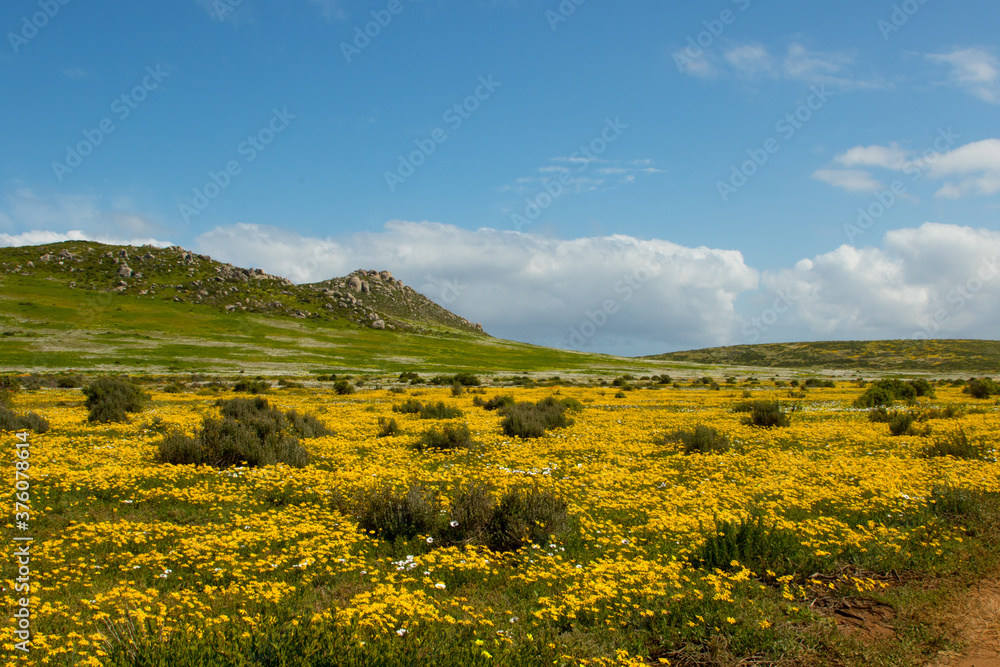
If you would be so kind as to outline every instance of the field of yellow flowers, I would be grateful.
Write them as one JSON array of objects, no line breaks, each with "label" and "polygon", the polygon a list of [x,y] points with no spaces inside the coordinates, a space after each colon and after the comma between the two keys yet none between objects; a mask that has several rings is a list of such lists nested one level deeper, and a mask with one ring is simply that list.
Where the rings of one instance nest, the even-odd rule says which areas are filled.
[{"label": "field of yellow flowers", "polygon": [[[849,649],[831,643],[836,624],[809,603],[818,599],[888,599],[901,574],[950,572],[967,557],[976,538],[961,521],[935,511],[933,494],[941,488],[1000,493],[1000,466],[996,461],[1000,415],[994,401],[975,401],[956,387],[942,385],[911,410],[948,405],[980,408],[925,422],[917,435],[890,436],[887,423],[874,423],[851,402],[864,390],[843,381],[834,388],[739,387],[651,386],[620,393],[613,387],[560,386],[500,388],[454,396],[449,388],[405,386],[405,394],[373,389],[343,396],[323,388],[284,389],[267,394],[271,406],[316,415],[334,434],[302,441],[311,456],[306,467],[218,468],[159,464],[156,446],[166,425],[191,433],[206,415],[216,414],[215,395],[153,392],[149,407],[126,424],[90,424],[79,389],[20,392],[14,407],[43,414],[52,430],[30,435],[30,521],[27,533],[16,531],[12,511],[6,521],[8,537],[31,535],[31,653],[15,650],[16,564],[5,569],[5,622],[0,630],[6,665],[96,665],[128,655],[131,646],[174,641],[172,651],[242,646],[268,665],[264,637],[316,646],[316,664],[693,664],[698,651],[758,657],[763,661]],[[344,501],[379,485],[420,483],[439,492],[445,509],[459,488],[478,479],[502,488],[533,483],[568,500],[571,528],[547,542],[502,555],[477,546],[443,546],[422,535],[408,542],[389,544],[361,531]],[[738,522],[752,515],[797,541],[809,566],[701,568],[697,554],[723,521]],[[502,434],[499,414],[473,406],[473,399],[511,393],[518,401],[573,397],[584,405],[569,426],[528,441]],[[391,407],[412,396],[458,407],[479,446],[458,452],[416,451],[421,432],[442,422],[393,413]],[[680,445],[661,442],[663,434],[707,424],[729,437],[733,447],[723,454],[684,454]],[[768,429],[745,425],[731,407],[745,398],[778,398],[791,412],[791,426]],[[922,456],[926,444],[955,432],[981,445],[986,455],[978,459]],[[13,494],[17,437],[1,431],[4,477]],[[378,438],[380,417],[396,417],[400,434]]]}]

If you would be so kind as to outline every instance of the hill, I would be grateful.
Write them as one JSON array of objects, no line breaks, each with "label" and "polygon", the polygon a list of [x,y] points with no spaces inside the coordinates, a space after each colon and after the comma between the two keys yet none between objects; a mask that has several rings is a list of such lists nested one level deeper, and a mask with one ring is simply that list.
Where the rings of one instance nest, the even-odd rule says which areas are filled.
[{"label": "hill", "polygon": [[362,270],[315,284],[299,285],[256,269],[239,268],[180,248],[112,246],[89,242],[68,242],[48,245],[0,248],[0,372],[59,369],[147,372],[249,372],[270,374],[343,371],[460,370],[526,372],[533,371],[656,370],[669,364],[558,350],[491,338],[478,325],[453,314],[392,277],[388,271]]},{"label": "hill", "polygon": [[881,341],[849,341],[788,343],[741,345],[701,349],[651,356],[646,359],[702,364],[726,367],[734,366],[797,369],[806,368],[840,370],[862,370],[883,372],[910,371],[947,372],[983,371],[995,374],[1000,367],[1000,342],[979,340],[885,340]]}]

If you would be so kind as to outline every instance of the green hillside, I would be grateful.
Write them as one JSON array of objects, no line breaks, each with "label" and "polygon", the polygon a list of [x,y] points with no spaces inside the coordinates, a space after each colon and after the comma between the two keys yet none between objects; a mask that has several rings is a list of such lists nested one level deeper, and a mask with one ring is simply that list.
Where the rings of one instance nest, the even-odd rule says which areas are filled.
[{"label": "green hillside", "polygon": [[0,371],[63,369],[163,372],[219,372],[294,373],[349,370],[455,370],[600,372],[607,369],[657,370],[670,364],[564,351],[495,339],[385,273],[369,270],[311,285],[295,285],[282,278],[221,263],[179,248],[126,247],[80,242],[0,249]]},{"label": "green hillside", "polygon": [[768,368],[853,370],[887,372],[902,371],[956,372],[977,371],[996,373],[1000,367],[1000,341],[968,340],[886,340],[872,341],[812,342],[744,345],[710,348],[651,356],[646,359],[704,364],[721,367],[739,366]]}]

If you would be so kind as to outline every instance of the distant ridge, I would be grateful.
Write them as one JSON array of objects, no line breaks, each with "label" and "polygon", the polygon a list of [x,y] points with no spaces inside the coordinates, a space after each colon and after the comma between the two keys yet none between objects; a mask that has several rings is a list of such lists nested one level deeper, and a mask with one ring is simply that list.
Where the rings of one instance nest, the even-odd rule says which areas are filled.
[{"label": "distant ridge", "polygon": [[802,342],[727,346],[670,353],[643,357],[647,359],[725,366],[740,366],[770,368],[802,368],[885,371],[935,371],[942,372],[977,371],[991,373],[1000,372],[1000,341],[947,339],[917,340]]},{"label": "distant ridge", "polygon": [[0,274],[31,276],[63,284],[70,288],[102,291],[150,299],[214,306],[226,312],[260,313],[301,319],[344,320],[370,328],[419,332],[430,327],[442,327],[472,334],[485,335],[481,327],[445,309],[396,279],[387,271],[360,269],[348,275],[313,284],[296,285],[285,278],[268,274],[259,269],[237,267],[175,246],[165,248],[104,245],[96,242],[70,241],[46,245],[0,248]]}]

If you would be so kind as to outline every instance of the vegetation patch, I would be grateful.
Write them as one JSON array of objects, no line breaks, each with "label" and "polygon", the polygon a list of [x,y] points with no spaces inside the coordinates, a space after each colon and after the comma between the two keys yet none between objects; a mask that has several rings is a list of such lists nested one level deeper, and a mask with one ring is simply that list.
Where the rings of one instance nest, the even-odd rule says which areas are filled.
[{"label": "vegetation patch", "polygon": [[505,435],[513,437],[528,438],[540,438],[550,429],[567,427],[573,423],[567,414],[570,409],[565,402],[551,396],[534,403],[521,402],[509,405],[502,410],[503,418],[501,422],[501,427]]},{"label": "vegetation patch", "polygon": [[86,398],[85,405],[89,410],[88,421],[101,423],[120,422],[127,422],[129,413],[137,413],[142,411],[149,397],[130,378],[118,377],[101,377],[82,389]]},{"label": "vegetation patch", "polygon": [[730,443],[729,438],[713,427],[705,425],[698,425],[692,430],[678,430],[663,436],[661,440],[661,444],[682,444],[684,454],[721,454],[730,450]]}]

